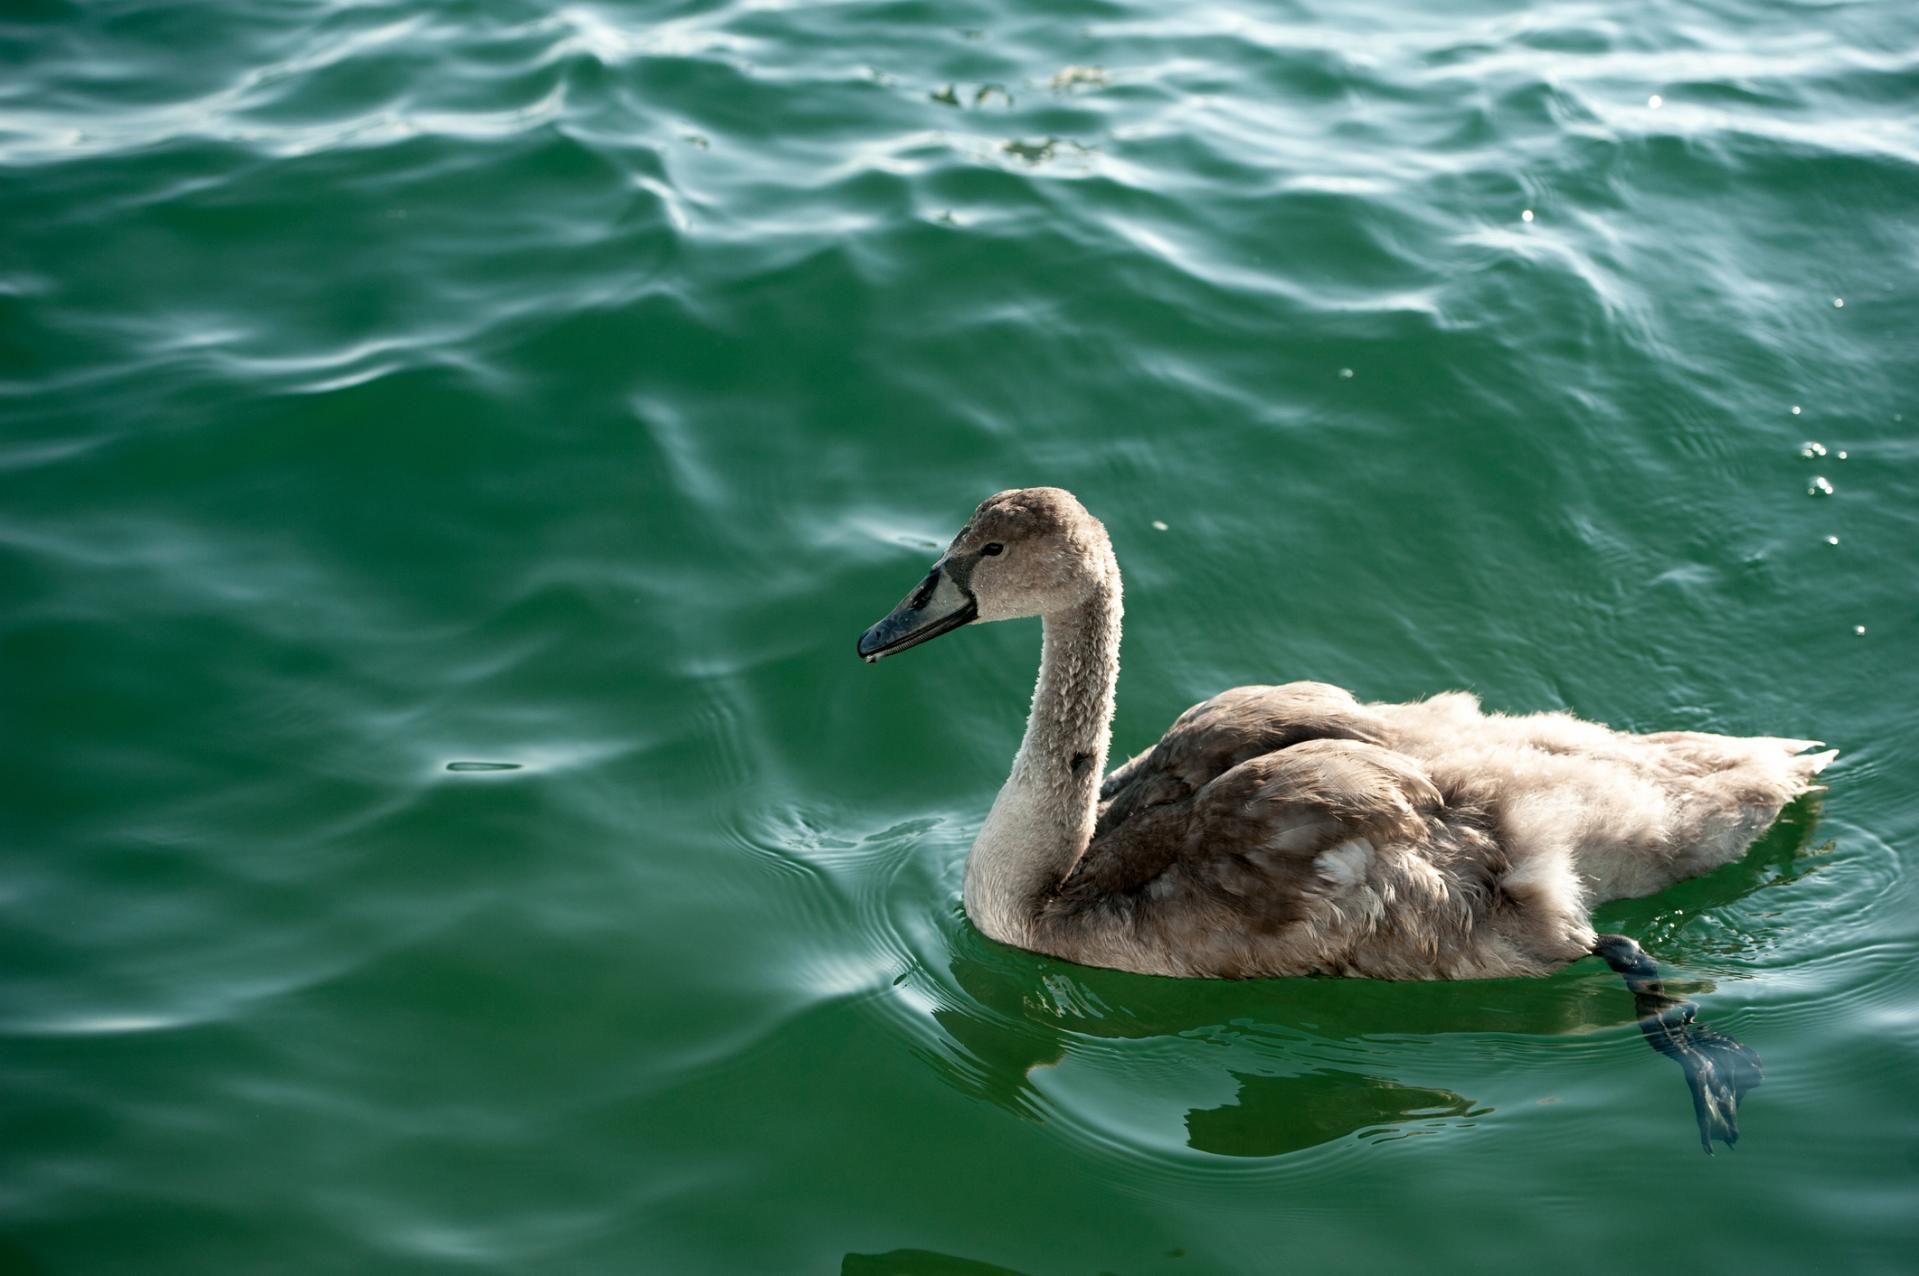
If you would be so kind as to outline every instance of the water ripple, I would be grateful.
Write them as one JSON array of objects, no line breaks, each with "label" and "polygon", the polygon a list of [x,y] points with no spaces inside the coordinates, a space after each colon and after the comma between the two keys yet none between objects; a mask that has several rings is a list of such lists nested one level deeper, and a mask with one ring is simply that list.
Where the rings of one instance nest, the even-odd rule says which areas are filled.
[{"label": "water ripple", "polygon": [[[218,6],[34,0],[0,15],[0,416],[0,770],[8,777],[4,996],[16,1260],[79,1270],[457,1266],[523,1270],[817,1270],[965,1250],[1010,1269],[1215,1270],[1401,1264],[1377,1201],[1433,1227],[1435,1254],[1498,1233],[1497,1269],[1601,1244],[1660,1177],[1689,1202],[1669,1257],[1710,1265],[1730,1234],[1783,1270],[1908,1249],[1914,984],[1908,548],[1915,540],[1910,220],[1919,32],[1888,4],[1611,11],[1576,4],[1416,12],[1402,4],[1176,11],[1103,1],[1045,14],[1006,6],[682,4],[644,15],[591,4]],[[1643,1049],[1616,977],[1588,962],[1546,980],[1421,987],[1311,980],[1195,985],[1082,969],[992,945],[960,913],[962,861],[1016,744],[1037,642],[1032,625],[987,626],[875,671],[854,664],[849,641],[913,581],[984,492],[1032,481],[1073,486],[1107,519],[1129,576],[1119,747],[1140,747],[1186,704],[1231,683],[1314,676],[1394,699],[1463,684],[1510,711],[1565,707],[1624,726],[1826,735],[1845,749],[1824,808],[1805,804],[1740,864],[1601,914],[1651,947],[1708,1018],[1767,1059],[1739,1161],[1698,1157],[1678,1076]]]}]

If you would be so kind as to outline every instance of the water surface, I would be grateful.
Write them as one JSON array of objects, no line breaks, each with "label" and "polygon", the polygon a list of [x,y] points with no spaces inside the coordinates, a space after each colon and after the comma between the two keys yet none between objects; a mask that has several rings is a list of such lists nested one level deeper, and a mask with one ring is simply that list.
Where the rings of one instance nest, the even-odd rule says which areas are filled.
[{"label": "water surface", "polygon": [[[1919,893],[1913,885],[1919,596],[1919,13],[1904,3],[1225,4],[1068,3],[230,4],[30,0],[0,14],[0,908],[0,1266],[27,1272],[1220,1272],[1660,1265],[1756,1272],[1908,1271],[1919,1239]],[[1628,997],[1595,961],[1537,982],[1192,984],[1082,969],[989,944],[958,911],[961,863],[1016,745],[1038,649],[1032,622],[979,628],[870,669],[851,650],[984,494],[1034,482],[1071,487],[1112,529],[1129,590],[1116,754],[1143,748],[1188,703],[1239,682],[1319,678],[1383,699],[1465,687],[1504,711],[1568,709],[1621,727],[1815,735],[1844,749],[1823,807],[1801,806],[1742,863],[1600,916],[1652,948],[1767,1065],[1734,1155],[1701,1156],[1679,1072],[1639,1043]]]}]

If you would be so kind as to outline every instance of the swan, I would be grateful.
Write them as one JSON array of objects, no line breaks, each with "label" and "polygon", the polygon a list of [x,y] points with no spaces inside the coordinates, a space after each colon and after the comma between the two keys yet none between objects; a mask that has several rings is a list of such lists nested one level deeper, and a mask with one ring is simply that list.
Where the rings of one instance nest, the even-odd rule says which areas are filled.
[{"label": "swan", "polygon": [[1662,992],[1655,962],[1629,937],[1595,933],[1589,911],[1603,900],[1647,894],[1737,859],[1837,754],[1814,741],[1676,732],[1629,735],[1558,712],[1516,716],[1484,712],[1474,695],[1453,691],[1410,704],[1363,703],[1343,689],[1312,682],[1231,688],[1185,711],[1157,743],[1106,774],[1121,633],[1122,579],[1106,528],[1067,490],[1038,487],[1001,491],[981,503],[920,583],[857,641],[857,655],[871,664],[972,623],[1036,616],[1043,620],[1041,666],[1022,743],[968,856],[962,891],[966,915],[990,939],[1078,963],[1163,976],[1230,979],[1333,974],[1399,980],[1535,977],[1596,954],[1627,979],[1648,1041],[1686,1068],[1704,1146],[1736,1140],[1736,1103],[1760,1075],[1751,1050],[1693,1022],[1694,1006]]}]

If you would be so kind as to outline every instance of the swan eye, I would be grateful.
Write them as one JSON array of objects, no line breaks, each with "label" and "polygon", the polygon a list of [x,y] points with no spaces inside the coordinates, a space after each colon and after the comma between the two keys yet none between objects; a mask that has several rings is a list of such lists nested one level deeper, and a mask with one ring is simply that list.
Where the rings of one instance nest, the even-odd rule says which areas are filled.
[{"label": "swan eye", "polygon": [[995,556],[1001,554],[1004,549],[1003,543],[993,542],[982,547],[980,554],[987,556]]}]

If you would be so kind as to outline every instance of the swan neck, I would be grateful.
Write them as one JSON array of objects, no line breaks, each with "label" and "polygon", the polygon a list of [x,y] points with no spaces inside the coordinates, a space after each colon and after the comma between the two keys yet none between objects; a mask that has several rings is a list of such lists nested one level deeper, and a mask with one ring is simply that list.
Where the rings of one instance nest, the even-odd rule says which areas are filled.
[{"label": "swan neck", "polygon": [[1092,838],[1114,711],[1122,609],[1117,570],[1082,603],[1044,616],[1041,663],[1026,730],[1011,771],[969,857],[965,893],[967,912],[982,931],[1000,941],[1034,948],[1033,926],[1046,900],[1075,866]]}]

